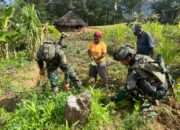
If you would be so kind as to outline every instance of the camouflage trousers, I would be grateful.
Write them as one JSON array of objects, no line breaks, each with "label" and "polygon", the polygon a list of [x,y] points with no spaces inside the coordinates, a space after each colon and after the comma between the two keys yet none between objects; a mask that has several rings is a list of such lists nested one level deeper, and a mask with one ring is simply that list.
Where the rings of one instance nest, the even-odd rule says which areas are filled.
[{"label": "camouflage trousers", "polygon": [[[73,83],[70,85],[75,85],[77,87],[81,87],[81,82],[75,72],[72,68],[68,68],[67,71],[64,72],[65,76],[65,82],[69,83]],[[50,82],[52,88],[56,87],[60,87],[60,86],[62,82],[60,80],[59,72],[57,68],[56,70],[52,71],[48,71],[48,78]]]},{"label": "camouflage trousers", "polygon": [[54,70],[56,71],[48,71],[48,78],[50,82],[52,88],[57,87],[61,86],[60,85],[60,78],[58,72],[58,70]]}]

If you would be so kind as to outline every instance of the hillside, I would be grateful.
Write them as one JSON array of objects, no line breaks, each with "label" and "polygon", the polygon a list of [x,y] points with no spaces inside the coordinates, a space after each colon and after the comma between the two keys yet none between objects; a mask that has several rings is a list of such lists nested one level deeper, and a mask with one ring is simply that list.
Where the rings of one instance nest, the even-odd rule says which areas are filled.
[{"label": "hillside", "polygon": [[[176,80],[176,95],[177,101],[170,99],[169,102],[162,103],[158,106],[155,106],[155,110],[157,111],[158,115],[154,120],[147,120],[139,114],[139,111],[135,109],[137,106],[133,106],[126,101],[121,102],[117,105],[109,100],[109,96],[113,95],[124,85],[126,80],[127,68],[121,65],[120,63],[113,61],[110,55],[108,57],[108,71],[110,79],[110,89],[105,90],[100,81],[96,85],[87,83],[86,80],[88,76],[88,69],[89,61],[87,53],[87,45],[92,39],[93,32],[99,30],[103,31],[104,40],[108,45],[109,54],[115,48],[124,44],[129,43],[135,46],[135,38],[132,33],[129,26],[122,24],[106,26],[89,27],[84,29],[80,32],[69,32],[70,36],[66,38],[64,42],[68,46],[64,50],[68,60],[83,81],[84,87],[92,93],[93,97],[92,113],[91,113],[88,124],[82,127],[86,130],[131,130],[179,130],[180,126],[180,103],[179,105],[180,97],[180,54],[174,51],[180,50],[180,30],[176,30],[176,32],[169,34],[169,29],[178,27],[167,25],[161,25],[158,23],[148,23],[143,26],[146,30],[151,32],[155,38],[156,42],[156,53],[161,53],[170,67],[171,72]],[[22,53],[18,58],[0,61],[1,64],[0,68],[2,75],[0,78],[0,108],[0,127],[4,130],[30,130],[34,129],[39,130],[61,130],[80,129],[80,127],[75,125],[70,127],[63,120],[63,109],[67,96],[71,94],[76,94],[72,88],[72,92],[60,92],[57,96],[50,92],[48,83],[39,83],[38,69],[35,61],[28,61],[26,54]],[[173,36],[173,40],[169,41]],[[166,37],[167,33],[169,37]],[[174,46],[168,46],[172,44]]]}]

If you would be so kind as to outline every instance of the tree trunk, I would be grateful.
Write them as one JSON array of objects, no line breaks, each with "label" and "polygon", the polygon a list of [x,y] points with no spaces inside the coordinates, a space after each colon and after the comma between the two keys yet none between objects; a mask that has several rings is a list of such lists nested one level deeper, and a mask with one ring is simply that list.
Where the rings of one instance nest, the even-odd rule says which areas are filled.
[{"label": "tree trunk", "polygon": [[17,58],[17,53],[15,48],[14,51],[14,57]]},{"label": "tree trunk", "polygon": [[72,10],[74,9],[73,0],[70,0],[69,3],[68,7],[71,11]]},{"label": "tree trunk", "polygon": [[83,8],[86,13],[90,12],[89,11],[87,7],[87,0],[82,0],[82,2]]},{"label": "tree trunk", "polygon": [[7,42],[5,45],[5,49],[6,53],[5,51],[6,54],[5,55],[6,59],[9,59],[9,46]]}]

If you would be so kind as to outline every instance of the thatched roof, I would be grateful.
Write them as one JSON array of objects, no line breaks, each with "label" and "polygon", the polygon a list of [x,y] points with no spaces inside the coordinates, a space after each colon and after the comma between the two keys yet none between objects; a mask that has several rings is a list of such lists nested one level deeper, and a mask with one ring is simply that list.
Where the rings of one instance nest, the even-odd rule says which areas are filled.
[{"label": "thatched roof", "polygon": [[68,11],[65,15],[60,18],[56,20],[55,20],[54,24],[57,26],[72,27],[83,26],[81,27],[86,26],[87,26],[87,23],[83,22],[85,21],[83,20],[77,15],[72,11]]}]

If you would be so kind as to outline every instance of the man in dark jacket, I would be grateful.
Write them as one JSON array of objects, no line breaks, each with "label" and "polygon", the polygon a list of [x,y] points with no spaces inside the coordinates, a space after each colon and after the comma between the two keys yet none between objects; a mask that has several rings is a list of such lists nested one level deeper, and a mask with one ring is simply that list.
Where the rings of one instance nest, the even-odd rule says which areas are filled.
[{"label": "man in dark jacket", "polygon": [[154,41],[150,34],[151,33],[148,33],[142,30],[142,29],[141,25],[137,24],[134,26],[134,34],[137,38],[137,53],[140,54],[147,55],[153,57],[154,53]]}]

